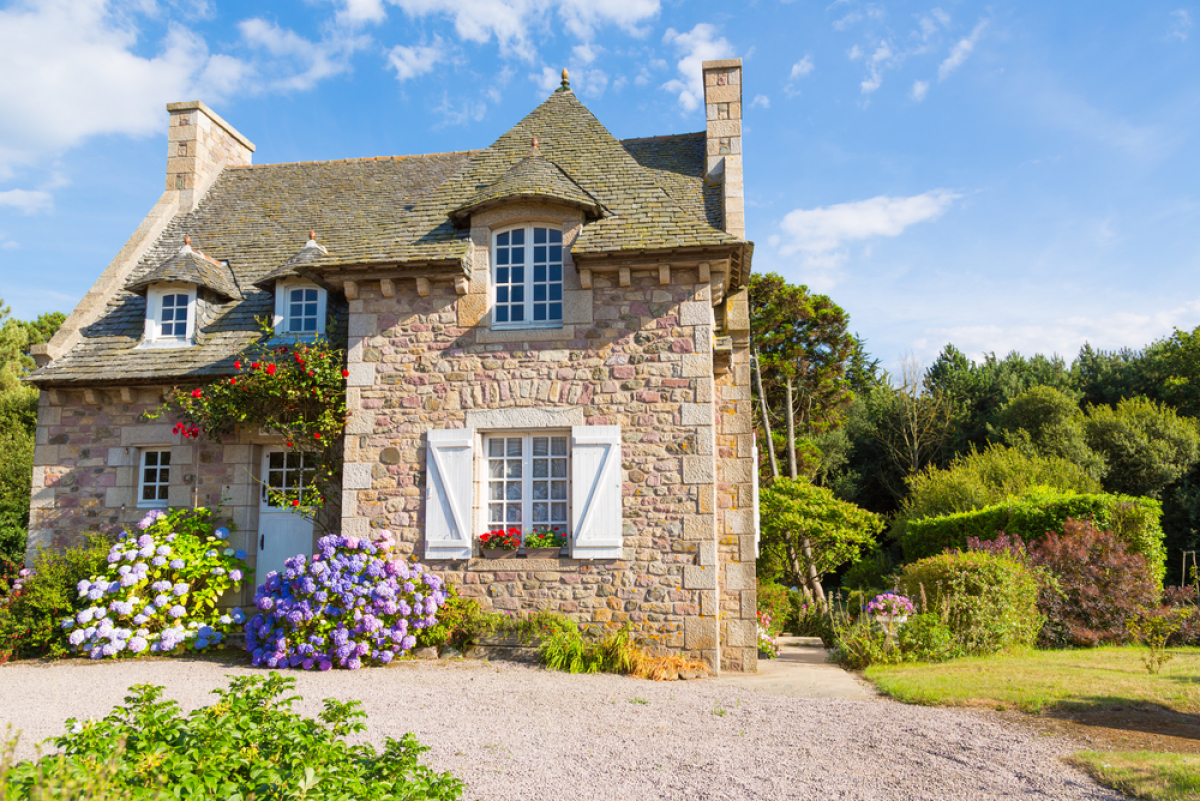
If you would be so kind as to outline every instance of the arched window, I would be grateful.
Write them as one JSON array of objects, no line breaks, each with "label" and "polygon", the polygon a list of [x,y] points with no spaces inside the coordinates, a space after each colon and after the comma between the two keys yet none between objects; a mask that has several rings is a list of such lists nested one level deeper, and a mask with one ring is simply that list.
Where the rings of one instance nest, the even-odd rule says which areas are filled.
[{"label": "arched window", "polygon": [[563,278],[562,229],[534,224],[508,228],[494,233],[492,258],[493,304],[492,325],[497,328],[560,327],[563,319]]},{"label": "arched window", "polygon": [[276,285],[276,321],[275,330],[277,335],[289,336],[310,337],[325,333],[326,303],[326,291],[310,282],[282,281]]}]

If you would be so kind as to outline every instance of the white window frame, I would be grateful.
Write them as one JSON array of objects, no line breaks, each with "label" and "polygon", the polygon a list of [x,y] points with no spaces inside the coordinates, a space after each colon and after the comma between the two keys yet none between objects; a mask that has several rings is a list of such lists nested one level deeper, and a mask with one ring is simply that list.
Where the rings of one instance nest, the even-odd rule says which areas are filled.
[{"label": "white window frame", "polygon": [[136,506],[140,508],[165,508],[169,506],[169,492],[171,484],[171,471],[174,466],[168,462],[165,468],[167,472],[167,478],[165,482],[161,481],[161,472],[164,468],[160,463],[153,466],[156,472],[156,481],[149,483],[156,488],[165,488],[167,497],[150,499],[143,499],[145,489],[148,485],[146,481],[147,459],[148,454],[156,454],[156,462],[161,461],[161,455],[165,453],[169,461],[171,453],[170,446],[161,446],[144,446],[139,449],[138,462],[138,474],[136,492]]},{"label": "white window frame", "polygon": [[[275,296],[274,329],[276,336],[294,339],[306,339],[324,335],[326,330],[327,304],[327,291],[311,281],[299,280],[285,280],[277,282]],[[291,330],[290,304],[289,295],[295,289],[312,289],[317,291],[317,316],[315,332],[295,332]]]},{"label": "white window frame", "polygon": [[[567,429],[537,429],[529,430],[482,431],[481,450],[477,457],[481,460],[480,481],[477,491],[482,510],[482,527],[475,537],[485,532],[516,527],[522,530],[523,539],[536,528],[544,526],[557,526],[566,539],[570,539],[571,521],[571,431]],[[521,520],[515,524],[507,521],[495,522],[491,521],[491,505],[498,502],[508,506],[508,501],[493,501],[491,494],[492,477],[490,472],[491,452],[491,441],[503,441],[517,438],[522,439],[521,465]],[[562,503],[565,510],[561,520],[534,521],[533,516],[533,482],[540,479],[534,475],[533,460],[533,441],[534,437],[560,438],[566,440],[566,451],[564,456],[554,456],[551,449],[550,459],[564,459],[566,470],[562,477],[546,476],[547,481],[561,481],[567,491],[562,499],[547,498],[546,503]],[[512,457],[504,457],[507,462]]]},{"label": "white window frame", "polygon": [[[565,269],[563,262],[566,246],[563,242],[559,245],[564,251],[560,256],[559,262],[561,291],[564,296],[557,301],[545,301],[559,303],[563,308],[562,314],[557,320],[533,321],[534,289],[534,266],[533,261],[534,229],[541,228],[557,232],[562,235],[562,223],[541,222],[536,221],[498,227],[492,230],[490,236],[490,262],[492,266],[490,279],[491,328],[497,330],[530,329],[554,329],[563,327],[565,315]],[[510,266],[498,264],[497,252],[499,236],[517,230],[525,230],[525,247],[528,255],[523,266],[525,272],[523,284],[525,320],[499,322],[495,319],[498,300],[497,270]]]},{"label": "white window frame", "polygon": [[[144,345],[152,347],[189,347],[195,342],[197,286],[191,284],[181,283],[161,283],[152,285],[147,291]],[[164,298],[172,295],[187,295],[186,331],[184,338],[162,336],[162,306]]]}]

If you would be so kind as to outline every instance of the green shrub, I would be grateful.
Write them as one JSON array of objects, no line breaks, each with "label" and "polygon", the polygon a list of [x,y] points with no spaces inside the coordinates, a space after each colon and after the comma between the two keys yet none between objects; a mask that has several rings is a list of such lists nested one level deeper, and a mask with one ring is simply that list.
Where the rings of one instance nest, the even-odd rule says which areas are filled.
[{"label": "green shrub", "polygon": [[882,550],[876,550],[847,569],[843,575],[841,581],[842,589],[859,590],[892,587],[896,566],[892,559]]},{"label": "green shrub", "polygon": [[897,644],[906,661],[935,662],[947,660],[958,656],[961,650],[947,622],[937,613],[924,612],[911,616],[908,621],[900,626],[896,636]]},{"label": "green shrub", "polygon": [[759,581],[757,585],[757,611],[768,615],[771,620],[771,631],[772,637],[784,631],[792,631],[792,624],[794,614],[791,593],[786,587],[770,581]]},{"label": "green shrub", "polygon": [[905,566],[901,572],[900,585],[903,592],[910,597],[924,600],[921,611],[937,614],[945,620],[962,650],[970,654],[987,654],[1012,647],[1033,646],[1043,621],[1037,607],[1040,584],[1037,575],[1028,567],[1008,557],[981,552],[939,554]]},{"label": "green shrub", "polygon": [[464,653],[478,643],[479,639],[495,629],[502,621],[503,615],[485,611],[476,600],[459,596],[456,585],[447,584],[448,599],[437,612],[438,624],[417,631],[417,647],[452,647]]},{"label": "green shrub", "polygon": [[542,663],[547,667],[572,673],[596,673],[601,672],[625,674],[635,673],[642,654],[632,639],[628,624],[615,631],[610,631],[597,641],[586,641],[577,626],[561,629],[552,633],[541,641],[539,652]]},{"label": "green shrub", "polygon": [[70,652],[66,631],[61,626],[62,620],[73,614],[77,603],[79,582],[106,570],[110,541],[102,534],[89,534],[82,545],[53,551],[39,550],[33,565],[34,574],[24,580],[22,593],[0,608],[0,653],[11,652],[18,658],[43,657],[62,657]]},{"label": "green shrub", "polygon": [[305,798],[314,801],[339,799],[429,801],[453,801],[460,798],[464,784],[449,773],[437,773],[417,761],[426,750],[410,733],[398,741],[388,737],[381,754],[370,744],[349,744],[343,736],[365,730],[360,702],[325,699],[323,712],[314,721],[291,711],[295,678],[274,674],[233,677],[228,689],[214,690],[220,701],[181,717],[177,703],[160,699],[164,688],[140,684],[131,688],[124,707],[116,707],[103,721],[67,722],[68,732],[54,741],[62,753],[44,757],[38,763],[21,762],[0,778],[0,798],[23,799],[61,797],[46,790],[88,782],[99,765],[107,767],[105,779],[125,794],[104,794],[104,798],[158,799],[165,789],[179,799]]},{"label": "green shrub", "polygon": [[916,560],[950,549],[966,549],[968,537],[992,540],[1002,531],[1031,542],[1041,539],[1048,531],[1061,531],[1067,519],[1091,519],[1098,528],[1113,531],[1131,551],[1145,557],[1160,585],[1165,572],[1165,553],[1161,524],[1161,502],[1148,498],[1102,494],[1072,494],[1040,488],[1028,492],[1022,497],[976,510],[940,517],[909,521],[902,540],[906,558]]}]

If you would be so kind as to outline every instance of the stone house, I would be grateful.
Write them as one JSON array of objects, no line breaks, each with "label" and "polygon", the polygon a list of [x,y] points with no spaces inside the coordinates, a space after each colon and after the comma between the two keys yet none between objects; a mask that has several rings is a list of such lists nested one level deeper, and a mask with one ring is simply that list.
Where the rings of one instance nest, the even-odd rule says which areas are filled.
[{"label": "stone house", "polygon": [[[349,372],[340,531],[362,537],[389,528],[407,551],[492,609],[550,609],[595,626],[630,624],[645,642],[730,670],[756,670],[757,458],[751,412],[747,283],[753,246],[745,240],[741,155],[741,61],[704,62],[707,128],[699,133],[617,141],[564,85],[490,146],[478,151],[252,166],[253,144],[201,102],[170,103],[166,192],[50,343],[41,347],[32,380],[41,390],[28,547],[60,547],[84,530],[118,531],[154,507],[223,503],[260,577],[294,553],[313,549],[313,523],[269,504],[265,490],[303,474],[303,456],[252,430],[222,444],[181,440],[168,422],[142,420],[171,387],[197,385],[230,372],[235,353],[261,335],[255,318],[266,317],[282,340],[322,333],[346,343]],[[570,540],[557,559],[481,559],[477,536],[495,527],[559,524]]]}]

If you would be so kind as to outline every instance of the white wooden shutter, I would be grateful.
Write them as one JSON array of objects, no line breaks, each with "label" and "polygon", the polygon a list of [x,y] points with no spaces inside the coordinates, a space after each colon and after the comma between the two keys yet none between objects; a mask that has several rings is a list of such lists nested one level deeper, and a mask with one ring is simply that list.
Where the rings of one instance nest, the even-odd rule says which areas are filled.
[{"label": "white wooden shutter", "polygon": [[425,559],[470,559],[472,552],[471,523],[472,506],[474,429],[447,429],[427,431]]},{"label": "white wooden shutter", "polygon": [[752,443],[752,493],[754,537],[755,553],[756,559],[760,554],[760,518],[759,495],[759,454],[755,437]]},{"label": "white wooden shutter", "polygon": [[572,520],[571,557],[579,559],[620,559],[622,555],[622,503],[621,436],[620,426],[577,426],[572,428],[571,471]]}]

